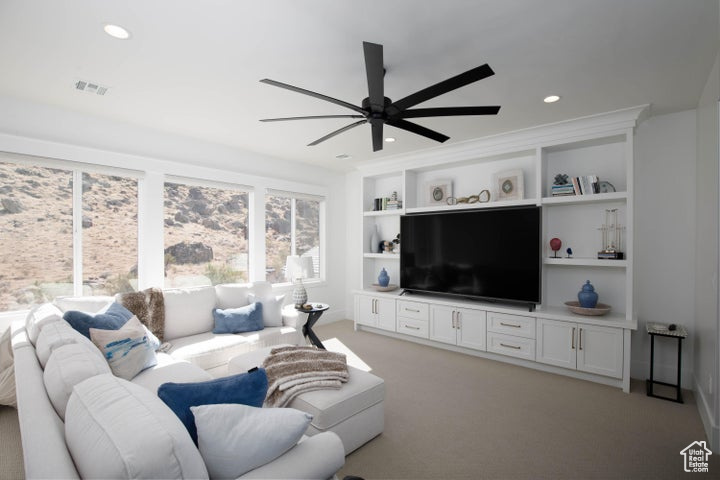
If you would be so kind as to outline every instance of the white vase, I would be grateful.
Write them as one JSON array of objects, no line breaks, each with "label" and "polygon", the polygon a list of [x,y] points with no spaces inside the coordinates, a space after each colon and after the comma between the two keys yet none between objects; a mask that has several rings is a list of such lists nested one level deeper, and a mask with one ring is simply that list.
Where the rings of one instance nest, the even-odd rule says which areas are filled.
[{"label": "white vase", "polygon": [[298,279],[295,284],[295,287],[292,294],[294,304],[297,308],[307,303],[308,298],[306,290],[302,282],[302,279]]},{"label": "white vase", "polygon": [[378,253],[379,251],[379,241],[380,243],[378,229],[377,225],[374,225],[374,228],[370,238],[370,247],[369,252],[372,253]]}]

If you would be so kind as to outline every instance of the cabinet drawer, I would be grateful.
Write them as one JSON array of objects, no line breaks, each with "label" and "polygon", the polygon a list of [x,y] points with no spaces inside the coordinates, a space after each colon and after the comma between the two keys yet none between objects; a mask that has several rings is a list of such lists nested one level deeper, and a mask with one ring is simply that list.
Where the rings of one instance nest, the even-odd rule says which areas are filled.
[{"label": "cabinet drawer", "polygon": [[487,351],[534,361],[535,359],[535,340],[522,337],[512,336],[494,332],[487,332]]},{"label": "cabinet drawer", "polygon": [[405,301],[398,300],[397,303],[397,312],[398,316],[402,316],[407,318],[427,321],[429,317],[429,309],[428,304]]},{"label": "cabinet drawer", "polygon": [[428,322],[420,320],[397,316],[397,332],[423,338],[428,338]]},{"label": "cabinet drawer", "polygon": [[527,338],[534,339],[536,334],[536,318],[530,317],[492,312],[487,312],[487,329],[489,331]]}]

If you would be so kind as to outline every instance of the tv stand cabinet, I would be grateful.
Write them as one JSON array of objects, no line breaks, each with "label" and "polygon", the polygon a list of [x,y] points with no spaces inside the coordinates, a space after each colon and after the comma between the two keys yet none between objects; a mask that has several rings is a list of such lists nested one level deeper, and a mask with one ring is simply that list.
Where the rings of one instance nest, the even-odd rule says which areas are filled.
[{"label": "tv stand cabinet", "polygon": [[[637,327],[633,290],[634,274],[634,166],[634,129],[645,114],[647,105],[598,115],[390,157],[360,165],[360,251],[358,256],[360,277],[355,302],[355,327],[471,354],[614,385],[629,391],[630,335]],[[379,251],[373,240],[394,240],[399,232],[402,214],[527,205],[542,206],[542,250],[541,301],[536,309],[422,295],[372,291],[381,268],[387,269],[391,283],[400,283],[400,253]],[[591,280],[603,303],[611,305],[613,310],[605,316],[594,317],[571,314],[563,302],[574,300],[584,281]],[[603,192],[554,197],[552,186],[558,173],[573,177],[596,176],[605,183]],[[622,234],[622,260],[597,259],[598,253],[603,247],[600,229],[608,216],[616,215]],[[431,203],[429,186],[449,183],[453,197],[469,197],[485,189],[491,192],[489,202],[446,204]],[[523,190],[520,198],[498,201],[497,174],[511,170],[523,172]],[[375,211],[375,198],[396,198],[402,203],[384,202],[400,208]],[[561,256],[555,256],[548,243],[554,237],[562,239]],[[511,323],[495,321],[503,314],[516,319],[521,327],[507,327]],[[407,302],[416,302],[421,312],[407,310]],[[392,302],[382,304],[382,313],[377,313],[380,299]],[[572,248],[572,256],[564,254],[567,247]]]}]

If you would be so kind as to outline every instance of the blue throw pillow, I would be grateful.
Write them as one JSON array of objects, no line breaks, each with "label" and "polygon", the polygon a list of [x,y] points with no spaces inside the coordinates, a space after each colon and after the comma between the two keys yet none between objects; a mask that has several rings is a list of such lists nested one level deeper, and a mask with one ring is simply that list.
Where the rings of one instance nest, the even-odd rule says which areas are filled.
[{"label": "blue throw pillow", "polygon": [[268,388],[268,382],[265,370],[260,368],[250,370],[246,373],[220,378],[204,382],[186,383],[164,383],[158,389],[158,397],[165,402],[184,424],[196,446],[198,442],[195,420],[190,408],[194,406],[217,404],[243,404],[256,407],[262,407]]},{"label": "blue throw pillow", "polygon": [[128,320],[134,316],[129,310],[119,303],[112,303],[107,309],[95,314],[91,314],[84,312],[71,310],[64,313],[63,318],[76,330],[85,336],[90,339],[90,334],[89,329],[92,328],[108,330],[116,330],[122,327]]},{"label": "blue throw pillow", "polygon": [[263,307],[261,302],[257,302],[240,308],[222,309],[213,309],[213,316],[216,324],[212,332],[217,334],[228,333],[237,333],[261,330],[264,328],[263,319]]}]

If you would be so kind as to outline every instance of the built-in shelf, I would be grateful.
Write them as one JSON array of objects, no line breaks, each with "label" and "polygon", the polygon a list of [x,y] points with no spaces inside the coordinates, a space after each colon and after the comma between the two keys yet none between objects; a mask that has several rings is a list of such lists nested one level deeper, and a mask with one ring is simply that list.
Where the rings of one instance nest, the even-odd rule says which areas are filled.
[{"label": "built-in shelf", "polygon": [[401,215],[404,213],[404,209],[398,209],[396,210],[391,210],[371,211],[367,211],[363,212],[363,215],[368,217],[385,216]]},{"label": "built-in shelf", "polygon": [[549,265],[576,266],[590,266],[597,267],[620,268],[627,268],[627,260],[598,259],[596,258],[561,258],[545,257],[543,263]]},{"label": "built-in shelf", "polygon": [[511,201],[479,202],[471,204],[442,205],[438,205],[423,207],[407,208],[405,213],[419,213],[443,211],[450,211],[471,209],[492,208],[518,206],[523,206],[539,204],[539,202],[533,198],[531,199],[517,200]]},{"label": "built-in shelf", "polygon": [[616,201],[620,201],[625,202],[627,199],[627,192],[614,192],[610,193],[603,193],[587,195],[571,195],[567,196],[545,197],[542,198],[542,205],[553,205],[557,204],[568,205],[586,203],[592,203]]},{"label": "built-in shelf", "polygon": [[365,258],[372,258],[393,259],[398,259],[399,261],[400,255],[396,253],[364,253],[363,256]]}]

